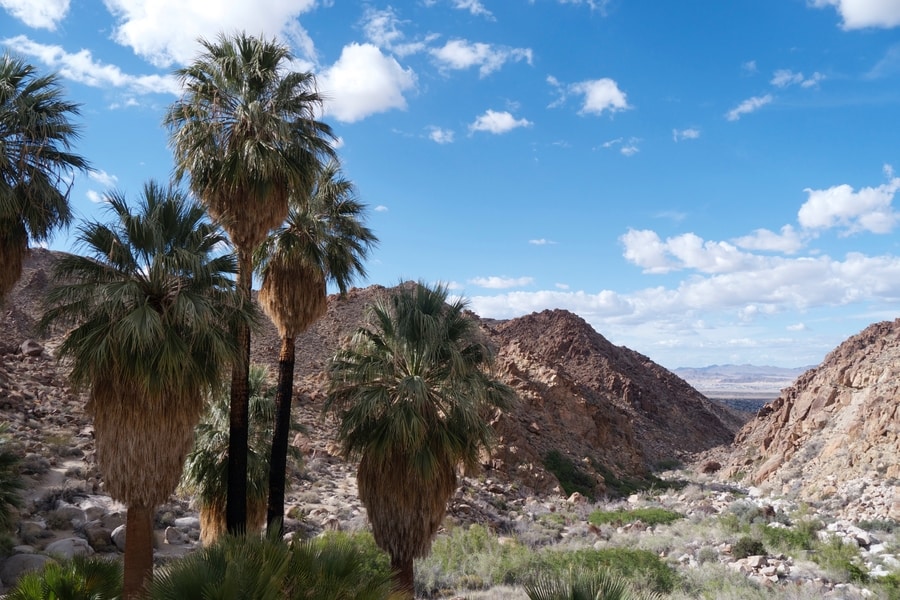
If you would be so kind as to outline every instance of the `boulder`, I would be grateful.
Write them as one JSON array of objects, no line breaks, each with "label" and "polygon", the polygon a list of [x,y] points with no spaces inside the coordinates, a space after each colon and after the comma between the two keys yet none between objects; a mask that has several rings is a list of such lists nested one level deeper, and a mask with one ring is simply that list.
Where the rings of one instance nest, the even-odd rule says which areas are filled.
[{"label": "boulder", "polygon": [[57,556],[67,560],[77,555],[88,556],[94,554],[93,550],[86,539],[72,537],[58,540],[49,544],[45,547],[45,551],[48,555]]},{"label": "boulder", "polygon": [[35,554],[16,554],[7,558],[0,567],[0,578],[6,586],[14,586],[21,576],[25,573],[33,571],[40,571],[48,562],[56,562],[50,557],[45,555]]}]

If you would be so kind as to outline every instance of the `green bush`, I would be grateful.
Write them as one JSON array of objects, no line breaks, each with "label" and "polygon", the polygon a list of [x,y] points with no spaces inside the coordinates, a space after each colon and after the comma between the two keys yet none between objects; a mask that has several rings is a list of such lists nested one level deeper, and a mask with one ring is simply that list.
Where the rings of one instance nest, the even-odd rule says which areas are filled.
[{"label": "green bush", "polygon": [[867,531],[882,531],[888,533],[892,533],[898,529],[898,521],[891,519],[875,519],[873,520],[864,520],[859,522],[858,527]]},{"label": "green bush", "polygon": [[536,576],[534,580],[525,584],[524,588],[529,600],[637,600],[643,598],[662,598],[656,594],[639,594],[633,590],[623,578],[607,571],[575,568],[564,574],[554,573],[542,573]]},{"label": "green bush", "polygon": [[868,575],[865,571],[859,549],[855,544],[845,543],[841,538],[834,536],[827,540],[816,543],[811,553],[811,558],[839,581],[859,583],[864,583],[868,581]]},{"label": "green bush", "polygon": [[437,537],[428,556],[416,562],[415,573],[417,594],[431,596],[459,589],[478,590],[494,585],[516,583],[516,573],[532,560],[533,552],[521,544],[511,541],[503,543],[485,527],[476,524],[466,528],[462,527],[453,528],[449,533]]},{"label": "green bush", "polygon": [[640,521],[648,525],[668,524],[685,517],[680,513],[657,507],[647,507],[649,508],[625,509],[617,509],[613,511],[606,511],[598,510],[594,511],[589,515],[588,519],[591,524],[598,526],[605,524],[613,524],[619,526],[628,523]]},{"label": "green bush", "polygon": [[291,546],[278,539],[224,536],[214,544],[158,569],[150,583],[148,596],[152,600],[181,600],[191,598],[222,600],[237,598],[244,600],[313,600],[323,598],[338,600],[382,600],[388,597],[391,583],[389,567],[368,541],[348,536],[328,536],[322,539],[298,542]]},{"label": "green bush", "polygon": [[567,496],[577,492],[593,500],[595,496],[596,481],[589,475],[585,473],[568,457],[556,450],[551,450],[544,456],[544,467],[557,478]]},{"label": "green bush", "polygon": [[762,528],[762,534],[765,544],[782,551],[811,550],[817,542],[817,532],[823,526],[817,521],[803,520],[788,528],[766,526]]},{"label": "green bush", "polygon": [[900,573],[895,572],[871,581],[879,592],[878,596],[886,599],[887,600],[900,600]]},{"label": "green bush", "polygon": [[606,548],[600,549],[586,548],[572,551],[548,550],[538,553],[531,564],[524,565],[525,570],[515,574],[517,582],[524,583],[533,580],[533,573],[547,573],[551,576],[563,577],[573,569],[582,569],[590,571],[605,570],[651,592],[662,593],[670,593],[680,580],[674,570],[663,562],[656,553],[645,550],[626,548]]},{"label": "green bush", "polygon": [[10,593],[6,596],[7,600],[117,600],[121,594],[122,586],[122,568],[120,562],[91,557],[76,556],[70,560],[59,562],[49,562],[40,572],[32,572],[24,574]]},{"label": "green bush", "polygon": [[749,556],[766,555],[767,552],[762,542],[747,536],[744,536],[732,545],[732,556],[737,559],[745,558]]},{"label": "green bush", "polygon": [[16,509],[22,506],[21,492],[25,486],[21,473],[20,465],[21,461],[20,454],[12,447],[7,435],[8,425],[4,423],[0,425],[0,531],[8,531],[12,528],[16,514]]}]

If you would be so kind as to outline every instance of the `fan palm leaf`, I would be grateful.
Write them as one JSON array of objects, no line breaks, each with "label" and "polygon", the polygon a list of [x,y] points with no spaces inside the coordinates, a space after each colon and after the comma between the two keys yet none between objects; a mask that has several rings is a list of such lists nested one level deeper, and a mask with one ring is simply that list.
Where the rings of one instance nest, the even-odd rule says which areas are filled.
[{"label": "fan palm leaf", "polygon": [[0,58],[0,301],[21,276],[22,262],[30,241],[46,241],[54,230],[70,223],[69,189],[74,172],[89,169],[87,160],[71,151],[73,142],[79,137],[79,128],[70,120],[79,114],[79,106],[65,100],[57,75],[39,75],[35,67],[5,53]]}]

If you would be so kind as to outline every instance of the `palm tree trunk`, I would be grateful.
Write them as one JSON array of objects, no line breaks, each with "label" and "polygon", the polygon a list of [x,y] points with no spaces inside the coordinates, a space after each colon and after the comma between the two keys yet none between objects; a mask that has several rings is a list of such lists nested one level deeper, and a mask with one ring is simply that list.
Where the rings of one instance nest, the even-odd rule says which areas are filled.
[{"label": "palm tree trunk", "polygon": [[398,599],[407,600],[405,599],[414,600],[414,581],[413,558],[408,559],[391,557],[391,567],[393,575],[394,587],[394,591],[397,595]]},{"label": "palm tree trunk", "polygon": [[126,523],[126,546],[124,555],[123,584],[123,600],[136,600],[141,597],[144,586],[152,574],[153,564],[153,547],[152,508],[138,505],[129,505],[127,510]]},{"label": "palm tree trunk", "polygon": [[278,382],[275,400],[276,406],[275,424],[271,449],[267,519],[267,530],[270,536],[277,530],[278,536],[283,535],[284,505],[286,482],[288,440],[291,422],[293,375],[295,363],[295,337],[283,336],[279,360]]},{"label": "palm tree trunk", "polygon": [[[241,535],[246,531],[247,515],[247,476],[249,417],[249,385],[250,333],[248,325],[241,321],[237,325],[236,336],[240,351],[233,366],[231,379],[228,478],[226,509],[226,524],[228,532],[232,534]],[[242,302],[252,302],[252,265],[251,254],[248,249],[238,248],[238,269],[236,285],[242,296]]]}]

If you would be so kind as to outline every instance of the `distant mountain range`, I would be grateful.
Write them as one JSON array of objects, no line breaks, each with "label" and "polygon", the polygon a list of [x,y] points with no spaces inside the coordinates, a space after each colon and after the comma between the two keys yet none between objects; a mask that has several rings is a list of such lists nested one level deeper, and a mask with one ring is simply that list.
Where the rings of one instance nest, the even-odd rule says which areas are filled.
[{"label": "distant mountain range", "polygon": [[674,369],[674,373],[706,396],[714,398],[740,398],[773,399],[778,396],[781,390],[791,385],[801,375],[815,366],[788,368],[745,364],[741,365],[727,364],[723,365],[712,365],[698,368],[686,367]]}]

